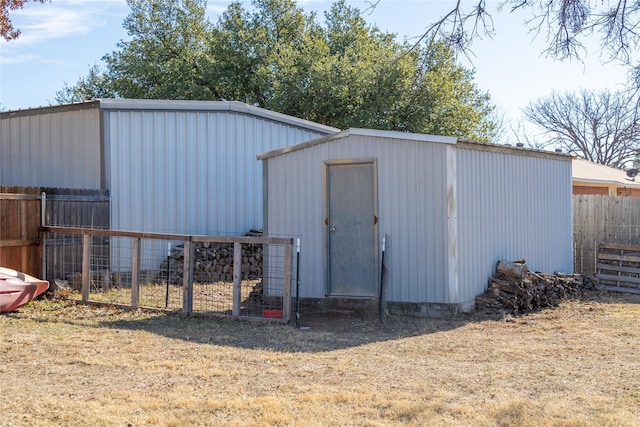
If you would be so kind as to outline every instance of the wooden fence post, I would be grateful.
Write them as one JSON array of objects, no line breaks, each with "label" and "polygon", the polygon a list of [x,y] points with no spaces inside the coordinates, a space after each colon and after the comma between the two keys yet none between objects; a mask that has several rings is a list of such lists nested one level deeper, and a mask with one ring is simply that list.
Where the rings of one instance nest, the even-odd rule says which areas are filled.
[{"label": "wooden fence post", "polygon": [[286,243],[284,247],[283,283],[283,315],[282,319],[284,323],[288,323],[291,315],[291,291],[292,277],[293,255],[293,241],[292,239]]},{"label": "wooden fence post", "polygon": [[139,302],[139,279],[140,257],[140,238],[133,238],[132,259],[131,291],[131,304],[133,307],[137,307]]},{"label": "wooden fence post", "polygon": [[89,297],[90,280],[91,276],[90,267],[90,252],[91,234],[83,234],[83,241],[82,264],[82,283],[81,287],[82,301],[84,302],[88,301]]},{"label": "wooden fence post", "polygon": [[183,308],[182,310],[184,314],[188,314],[192,313],[193,309],[193,255],[194,257],[192,241],[191,242],[191,237],[184,242],[183,287]]},{"label": "wooden fence post", "polygon": [[242,280],[241,268],[242,264],[242,244],[234,241],[233,275],[233,300],[232,315],[235,317],[240,317],[240,312],[242,292],[241,286]]}]

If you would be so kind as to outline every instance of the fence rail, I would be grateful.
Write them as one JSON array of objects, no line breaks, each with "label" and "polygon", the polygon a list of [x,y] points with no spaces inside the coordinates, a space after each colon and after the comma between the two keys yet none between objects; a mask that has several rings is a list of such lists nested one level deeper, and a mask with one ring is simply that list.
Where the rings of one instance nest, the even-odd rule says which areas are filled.
[{"label": "fence rail", "polygon": [[238,318],[268,319],[288,323],[291,316],[291,295],[293,271],[293,239],[285,238],[242,236],[235,237],[199,236],[60,227],[43,227],[41,231],[47,235],[45,242],[57,242],[57,250],[71,252],[62,254],[63,263],[45,263],[56,267],[46,273],[47,279],[69,289],[80,301],[135,307],[180,311],[187,315],[197,313]]}]

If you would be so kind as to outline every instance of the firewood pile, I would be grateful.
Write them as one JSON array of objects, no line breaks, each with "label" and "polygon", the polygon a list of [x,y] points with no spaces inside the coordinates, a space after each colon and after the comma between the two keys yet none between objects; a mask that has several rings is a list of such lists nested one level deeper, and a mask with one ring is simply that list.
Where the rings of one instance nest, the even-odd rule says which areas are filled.
[{"label": "firewood pile", "polygon": [[559,273],[553,274],[538,273],[528,270],[525,260],[523,260],[514,262],[506,261],[499,261],[497,268],[496,275],[490,279],[489,288],[486,292],[476,297],[476,311],[509,313],[516,314],[537,310],[542,308],[558,306],[561,301],[581,295],[585,289],[595,289],[593,282],[589,279],[577,274],[563,274]]},{"label": "firewood pile", "polygon": [[[228,243],[196,242],[194,252],[194,280],[201,282],[215,282],[219,281],[232,282],[233,278],[234,244]],[[242,259],[241,270],[242,280],[262,277],[263,261],[263,244],[242,244]],[[160,267],[163,271],[169,268],[169,283],[182,284],[184,271],[184,245],[178,245],[171,252],[167,260],[163,261]],[[261,232],[252,229],[246,236],[262,236]]]}]

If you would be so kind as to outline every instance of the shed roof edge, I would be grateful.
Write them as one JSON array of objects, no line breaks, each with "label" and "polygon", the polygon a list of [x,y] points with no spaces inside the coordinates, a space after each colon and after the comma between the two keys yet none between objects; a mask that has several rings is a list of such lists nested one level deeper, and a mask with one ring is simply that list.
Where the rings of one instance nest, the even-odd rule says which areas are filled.
[{"label": "shed roof edge", "polygon": [[471,149],[485,151],[501,152],[516,155],[524,155],[534,157],[552,158],[567,161],[571,161],[573,156],[563,153],[558,153],[521,147],[515,147],[496,144],[462,140],[454,137],[435,135],[368,129],[354,128],[350,128],[344,131],[331,135],[313,139],[305,142],[260,154],[256,157],[259,161],[293,152],[352,135],[367,136],[392,139],[399,139],[420,142],[428,142],[452,145],[462,149]]},{"label": "shed roof edge", "polygon": [[0,119],[19,117],[43,114],[59,113],[59,112],[83,110],[94,108],[99,108],[100,100],[93,100],[91,101],[87,101],[75,103],[55,105],[35,107],[33,108],[5,111],[0,113]]},{"label": "shed roof edge", "polygon": [[255,116],[327,134],[338,132],[339,129],[281,113],[250,105],[236,101],[207,101],[185,100],[158,100],[136,99],[100,99],[100,108],[103,110],[140,110],[207,111],[228,111]]}]

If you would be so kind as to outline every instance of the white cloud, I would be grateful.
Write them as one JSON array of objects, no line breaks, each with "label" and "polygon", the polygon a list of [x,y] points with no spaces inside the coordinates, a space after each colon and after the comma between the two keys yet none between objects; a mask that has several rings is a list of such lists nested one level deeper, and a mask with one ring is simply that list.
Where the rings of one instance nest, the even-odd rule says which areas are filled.
[{"label": "white cloud", "polygon": [[12,12],[11,16],[14,26],[22,31],[19,38],[11,41],[0,40],[0,64],[14,64],[33,60],[46,52],[38,51],[50,43],[68,43],[68,39],[88,36],[91,32],[105,24],[105,15],[112,13],[126,15],[127,7],[125,0],[57,0],[51,3],[40,4],[28,2],[24,9]]},{"label": "white cloud", "polygon": [[5,55],[5,47],[0,50],[0,64],[14,64],[23,63],[31,61],[35,58],[35,55],[31,54]]},{"label": "white cloud", "polygon": [[42,40],[49,40],[75,36],[87,33],[92,29],[93,18],[91,12],[86,10],[77,10],[57,8],[54,13],[40,9],[26,11],[22,17],[26,19],[26,23],[21,26],[21,35],[17,41],[22,44],[32,44],[37,43]]}]

